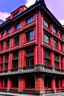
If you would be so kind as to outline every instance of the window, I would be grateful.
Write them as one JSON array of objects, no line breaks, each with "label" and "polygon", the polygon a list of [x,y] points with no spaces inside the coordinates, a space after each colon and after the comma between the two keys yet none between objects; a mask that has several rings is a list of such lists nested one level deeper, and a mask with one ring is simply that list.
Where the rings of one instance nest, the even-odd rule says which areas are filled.
[{"label": "window", "polygon": [[58,43],[55,39],[54,41],[54,47],[57,48],[57,43]]},{"label": "window", "polygon": [[62,43],[60,43],[60,50],[62,50]]},{"label": "window", "polygon": [[6,41],[6,48],[9,49],[9,41],[10,40]]},{"label": "window", "polygon": [[26,66],[29,66],[34,65],[34,49],[32,48],[28,49],[26,51]]},{"label": "window", "polygon": [[15,17],[19,15],[20,13],[20,11],[19,11],[15,13],[14,16]]},{"label": "window", "polygon": [[58,64],[59,60],[58,62],[58,56],[56,55],[54,55],[55,64],[55,68],[58,69]]},{"label": "window", "polygon": [[34,16],[31,17],[26,20],[27,24],[32,23],[34,20]]},{"label": "window", "polygon": [[1,45],[1,52],[3,49],[3,43],[1,43],[0,47]]},{"label": "window", "polygon": [[21,26],[19,22],[17,25],[16,23],[15,29],[18,30],[22,27]]},{"label": "window", "polygon": [[28,43],[29,41],[34,40],[34,31],[29,31],[31,32],[27,32],[26,37]]},{"label": "window", "polygon": [[45,66],[50,66],[50,52],[45,51],[44,59],[45,63]]},{"label": "window", "polygon": [[45,20],[44,21],[44,27],[45,25],[48,29],[49,26],[49,23]]},{"label": "window", "polygon": [[17,46],[19,45],[19,36],[18,36],[14,38],[14,45]]},{"label": "window", "polygon": [[4,32],[2,32],[1,35],[2,39],[4,36]]},{"label": "window", "polygon": [[56,34],[57,33],[57,29],[55,28],[53,28],[53,32]]},{"label": "window", "polygon": [[11,28],[10,28],[7,30],[7,34],[10,34],[11,32]]},{"label": "window", "polygon": [[44,37],[44,42],[49,44],[49,39],[50,39],[48,35],[45,34]]},{"label": "window", "polygon": [[18,52],[15,52],[13,57],[13,61],[12,70],[14,71],[18,70]]},{"label": "window", "polygon": [[9,70],[8,69],[8,62],[9,56],[8,55],[4,56],[6,57],[5,64],[5,71]]},{"label": "window", "polygon": [[59,35],[61,39],[62,37],[62,33],[60,31]]}]

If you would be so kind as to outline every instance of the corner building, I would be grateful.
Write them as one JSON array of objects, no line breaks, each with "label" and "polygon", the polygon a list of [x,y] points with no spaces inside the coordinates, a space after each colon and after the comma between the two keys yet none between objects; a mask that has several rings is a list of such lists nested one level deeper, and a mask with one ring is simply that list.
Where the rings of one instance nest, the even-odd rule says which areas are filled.
[{"label": "corner building", "polygon": [[15,10],[9,15],[11,16],[7,18],[5,22],[0,25],[0,94],[6,96],[53,96],[49,94],[54,94],[54,96],[57,94],[63,94],[64,88],[64,29],[62,25],[59,22],[47,8],[44,0],[36,0],[35,4],[34,4],[28,8],[25,5],[21,6]]}]

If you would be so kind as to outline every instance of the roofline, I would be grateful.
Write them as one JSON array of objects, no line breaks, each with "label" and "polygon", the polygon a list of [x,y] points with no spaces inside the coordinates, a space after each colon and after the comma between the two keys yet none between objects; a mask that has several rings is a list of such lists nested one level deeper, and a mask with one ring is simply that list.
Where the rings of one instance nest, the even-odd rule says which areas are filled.
[{"label": "roofline", "polygon": [[[55,21],[58,26],[62,29],[64,29],[60,22],[59,22],[55,16],[51,13],[49,9],[41,4],[41,1],[39,1],[29,7],[21,13],[18,15],[19,16],[12,19],[6,21],[2,24],[0,26],[1,27],[13,20],[20,17],[21,16],[22,16],[29,12],[38,7],[39,9],[40,5],[42,9],[46,12],[47,12],[47,13],[52,19],[53,20]],[[21,7],[20,5],[19,9]],[[25,6],[24,4],[23,6]],[[15,10],[14,9],[14,11],[15,11]]]}]

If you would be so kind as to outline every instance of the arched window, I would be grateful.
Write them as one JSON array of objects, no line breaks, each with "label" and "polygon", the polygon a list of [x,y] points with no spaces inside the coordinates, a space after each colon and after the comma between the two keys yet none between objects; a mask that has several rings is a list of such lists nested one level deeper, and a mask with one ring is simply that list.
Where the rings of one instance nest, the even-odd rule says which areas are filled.
[{"label": "arched window", "polygon": [[44,86],[46,89],[51,88],[52,77],[48,75],[47,75],[45,76],[44,77]]},{"label": "arched window", "polygon": [[34,76],[30,75],[26,77],[26,88],[35,88],[35,80]]}]

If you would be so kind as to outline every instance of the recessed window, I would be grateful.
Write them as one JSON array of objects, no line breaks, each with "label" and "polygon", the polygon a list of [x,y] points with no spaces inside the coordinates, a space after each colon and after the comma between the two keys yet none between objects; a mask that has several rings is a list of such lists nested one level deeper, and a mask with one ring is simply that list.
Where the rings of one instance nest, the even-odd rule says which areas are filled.
[{"label": "recessed window", "polygon": [[50,52],[45,51],[44,60],[45,62],[45,66],[49,66],[50,68]]},{"label": "recessed window", "polygon": [[62,33],[60,31],[59,35],[61,39],[62,37]]},{"label": "recessed window", "polygon": [[32,41],[30,40],[34,40],[34,31],[31,31],[26,33],[26,38],[27,42]]},{"label": "recessed window", "polygon": [[59,65],[58,61],[59,63],[58,59],[58,55],[54,55],[55,64],[55,68],[58,69],[58,63]]},{"label": "recessed window", "polygon": [[19,22],[17,25],[16,23],[15,29],[18,30],[22,27],[21,26]]},{"label": "recessed window", "polygon": [[7,40],[6,43],[6,48],[9,49],[9,40]]},{"label": "recessed window", "polygon": [[15,13],[14,16],[15,17],[19,15],[20,13],[20,11],[19,11]]},{"label": "recessed window", "polygon": [[31,17],[26,20],[27,24],[32,23],[34,20],[34,16]]},{"label": "recessed window", "polygon": [[49,39],[50,39],[48,35],[45,34],[44,37],[44,42],[49,44]]},{"label": "recessed window", "polygon": [[57,33],[57,29],[55,28],[53,28],[53,32],[56,34]]},{"label": "recessed window", "polygon": [[10,28],[7,30],[7,34],[10,34],[11,32],[11,28]]},{"label": "recessed window", "polygon": [[19,45],[19,36],[18,36],[14,38],[14,45],[17,46]]},{"label": "recessed window", "polygon": [[2,32],[1,35],[2,39],[4,36],[4,32]]},{"label": "recessed window", "polygon": [[57,48],[57,45],[58,43],[55,39],[54,41],[54,47]]},{"label": "recessed window", "polygon": [[62,43],[60,43],[60,50],[62,50]]},{"label": "recessed window", "polygon": [[44,27],[45,25],[48,29],[49,26],[49,23],[45,20],[44,21]]},{"label": "recessed window", "polygon": [[26,50],[26,66],[30,66],[34,64],[34,48],[30,48]]}]

